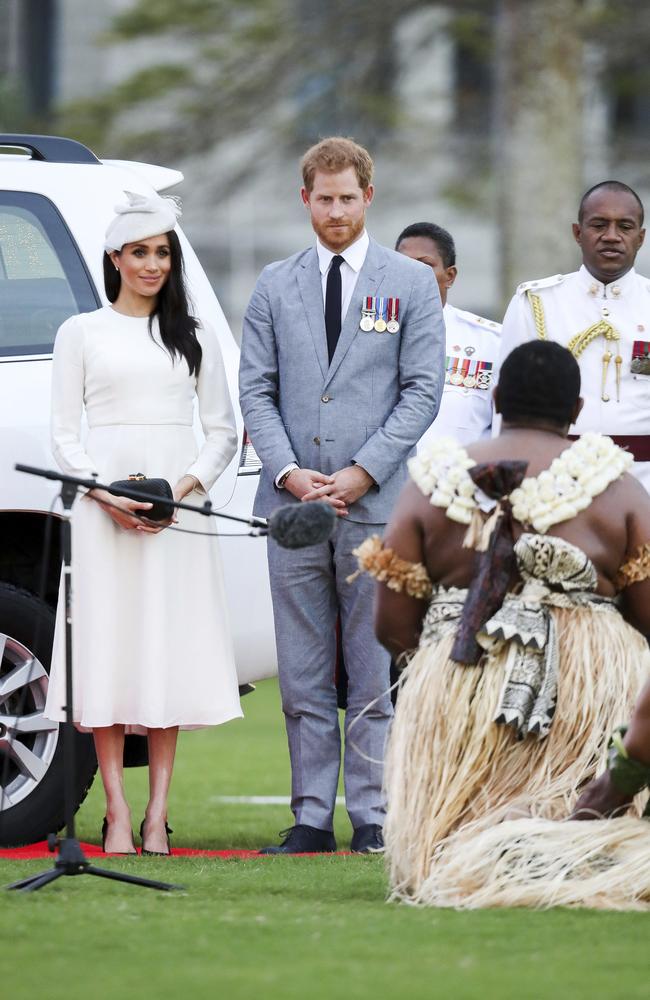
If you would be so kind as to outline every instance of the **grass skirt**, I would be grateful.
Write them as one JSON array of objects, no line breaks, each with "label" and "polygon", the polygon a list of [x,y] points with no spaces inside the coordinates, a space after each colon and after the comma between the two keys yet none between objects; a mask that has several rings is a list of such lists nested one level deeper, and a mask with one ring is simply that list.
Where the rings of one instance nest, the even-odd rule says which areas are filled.
[{"label": "grass skirt", "polygon": [[[604,769],[608,739],[614,727],[628,719],[640,688],[650,674],[650,651],[643,636],[624,622],[618,612],[586,608],[551,608],[557,631],[560,666],[557,707],[548,737],[519,739],[511,727],[493,723],[504,678],[506,652],[491,657],[485,666],[463,667],[448,659],[454,638],[451,634],[419,649],[405,670],[389,741],[386,764],[387,815],[384,831],[392,897],[437,906],[558,905],[592,905],[604,895],[597,885],[588,900],[582,867],[593,837],[595,871],[604,886],[612,875],[603,871],[603,843],[612,836],[612,858],[641,854],[640,843],[650,846],[650,826],[638,820],[548,824],[567,816],[582,785]],[[576,875],[573,899],[558,896],[563,860]],[[639,868],[636,860],[629,870],[630,893],[638,880]],[[632,896],[620,887],[617,905]]]}]

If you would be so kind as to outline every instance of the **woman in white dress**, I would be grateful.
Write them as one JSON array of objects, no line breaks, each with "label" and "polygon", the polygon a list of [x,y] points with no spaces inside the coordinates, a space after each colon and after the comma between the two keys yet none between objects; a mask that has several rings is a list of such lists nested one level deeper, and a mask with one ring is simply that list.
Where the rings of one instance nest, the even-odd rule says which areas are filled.
[{"label": "woman in white dress", "polygon": [[[151,505],[96,489],[77,500],[73,513],[73,620],[74,724],[92,732],[107,800],[102,844],[106,853],[134,853],[130,811],[123,788],[123,746],[126,731],[148,734],[150,795],[141,829],[143,853],[170,853],[167,802],[179,729],[217,725],[242,715],[218,547],[211,520],[182,510],[165,523],[142,520]],[[176,500],[199,504],[236,452],[237,437],[221,354],[215,332],[190,315],[184,282],[181,247],[174,229],[179,211],[173,199],[128,194],[128,203],[119,207],[106,233],[104,271],[108,307],[69,318],[58,331],[54,349],[52,404],[53,453],[63,472],[108,483],[139,473],[169,480]],[[60,599],[46,714],[57,721],[65,719],[63,603]],[[206,442],[199,449],[192,428],[196,397]],[[80,426],[84,408],[89,430],[84,442]]]}]

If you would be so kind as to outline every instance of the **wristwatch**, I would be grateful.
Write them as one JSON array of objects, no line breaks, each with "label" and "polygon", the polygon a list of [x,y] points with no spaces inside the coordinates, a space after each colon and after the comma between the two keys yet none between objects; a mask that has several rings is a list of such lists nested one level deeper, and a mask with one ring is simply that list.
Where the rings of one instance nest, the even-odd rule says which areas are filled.
[{"label": "wristwatch", "polygon": [[283,489],[287,480],[290,475],[298,466],[294,466],[287,470],[278,481],[277,484],[278,489]]}]

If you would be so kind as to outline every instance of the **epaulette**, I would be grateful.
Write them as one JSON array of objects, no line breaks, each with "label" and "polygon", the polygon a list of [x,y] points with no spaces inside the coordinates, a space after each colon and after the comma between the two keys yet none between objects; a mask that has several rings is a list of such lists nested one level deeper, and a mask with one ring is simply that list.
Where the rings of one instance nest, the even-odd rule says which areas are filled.
[{"label": "epaulette", "polygon": [[471,326],[475,326],[481,329],[490,331],[497,335],[501,333],[502,328],[501,324],[478,315],[458,308],[454,306],[455,313]]},{"label": "epaulette", "polygon": [[529,292],[536,293],[540,290],[554,286],[562,283],[565,277],[565,274],[557,274],[552,276],[520,283],[517,287],[516,293],[521,294]]}]

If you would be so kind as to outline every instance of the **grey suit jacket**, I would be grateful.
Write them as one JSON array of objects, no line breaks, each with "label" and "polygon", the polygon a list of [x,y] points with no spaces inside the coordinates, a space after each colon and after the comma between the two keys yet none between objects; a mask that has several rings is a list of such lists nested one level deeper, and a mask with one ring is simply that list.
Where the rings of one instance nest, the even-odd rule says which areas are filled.
[{"label": "grey suit jacket", "polygon": [[[294,500],[289,493],[274,486],[278,473],[291,462],[329,474],[357,462],[370,473],[376,484],[350,508],[349,519],[367,523],[385,523],[407,475],[405,461],[438,412],[444,380],[444,325],[437,283],[430,267],[371,242],[357,281],[331,364],[328,360],[321,275],[315,246],[263,269],[245,314],[240,367],[240,399],[245,425],[263,466],[254,509],[256,515],[267,517],[275,507]],[[365,332],[359,328],[364,296],[398,297],[400,329],[397,334]]]}]

